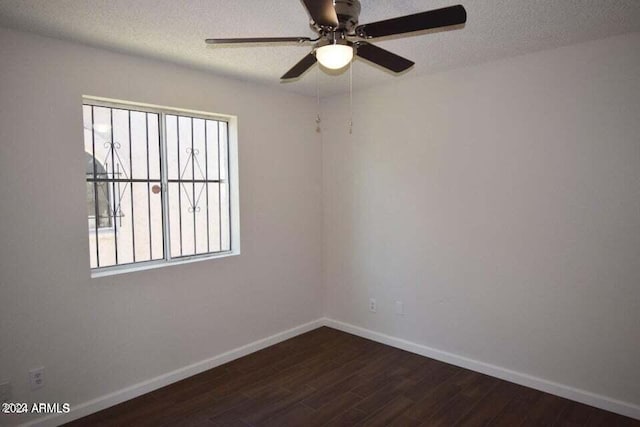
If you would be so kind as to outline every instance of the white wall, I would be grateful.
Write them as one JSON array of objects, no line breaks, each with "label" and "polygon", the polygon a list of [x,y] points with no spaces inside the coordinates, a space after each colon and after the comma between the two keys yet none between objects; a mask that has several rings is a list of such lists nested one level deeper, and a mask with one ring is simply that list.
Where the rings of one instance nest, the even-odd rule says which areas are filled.
[{"label": "white wall", "polygon": [[[321,273],[321,142],[315,131],[315,100],[238,81],[226,80],[186,68],[41,37],[0,29],[0,282],[0,379],[12,380],[14,401],[69,402],[73,405],[165,373],[320,317]],[[242,254],[238,256],[90,280],[81,100],[84,94],[235,115],[239,122],[239,148]],[[27,390],[27,370],[42,365],[46,368],[46,386],[34,393]]]},{"label": "white wall", "polygon": [[[354,94],[354,135],[348,133],[348,97],[332,97],[323,104],[323,168],[325,309],[328,317],[428,346],[634,404],[640,404],[640,77],[640,34],[635,33],[399,82],[389,76],[389,84]],[[404,300],[406,316],[394,316],[393,301]],[[368,297],[377,298],[377,314],[368,312]],[[354,78],[365,64],[355,63]]]}]

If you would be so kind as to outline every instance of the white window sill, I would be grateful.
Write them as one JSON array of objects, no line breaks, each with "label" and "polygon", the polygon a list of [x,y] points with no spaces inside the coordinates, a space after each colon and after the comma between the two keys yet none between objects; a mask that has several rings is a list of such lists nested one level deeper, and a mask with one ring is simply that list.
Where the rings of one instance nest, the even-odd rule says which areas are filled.
[{"label": "white window sill", "polygon": [[164,260],[159,260],[143,262],[139,262],[135,264],[107,267],[96,269],[91,271],[91,278],[96,278],[135,272],[148,270],[171,266],[186,264],[208,260],[224,258],[232,256],[240,255],[240,250],[210,254],[206,254],[183,257],[171,259],[170,261]]}]

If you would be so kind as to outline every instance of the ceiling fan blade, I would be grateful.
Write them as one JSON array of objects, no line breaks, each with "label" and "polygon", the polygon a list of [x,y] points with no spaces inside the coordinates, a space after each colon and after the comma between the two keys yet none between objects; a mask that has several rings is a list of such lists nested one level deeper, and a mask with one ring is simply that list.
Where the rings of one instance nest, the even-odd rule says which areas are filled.
[{"label": "ceiling fan blade", "polygon": [[295,65],[286,73],[280,78],[283,80],[296,78],[300,76],[317,62],[316,58],[313,53],[310,53],[306,56]]},{"label": "ceiling fan blade", "polygon": [[466,11],[462,5],[457,5],[449,7],[381,21],[358,26],[355,31],[358,36],[364,38],[373,38],[419,31],[461,24],[465,23],[467,18]]},{"label": "ceiling fan blade", "polygon": [[302,43],[311,41],[311,39],[307,37],[264,37],[260,38],[211,38],[204,40],[208,44],[214,45],[221,44],[241,44],[246,43],[250,44],[261,43]]},{"label": "ceiling fan blade", "polygon": [[337,28],[339,24],[338,18],[333,4],[333,0],[302,0],[311,17],[315,23],[322,27],[326,27]]},{"label": "ceiling fan blade", "polygon": [[357,48],[356,51],[357,56],[361,57],[380,66],[397,73],[404,71],[414,65],[414,62],[371,44],[361,41],[356,43]]}]

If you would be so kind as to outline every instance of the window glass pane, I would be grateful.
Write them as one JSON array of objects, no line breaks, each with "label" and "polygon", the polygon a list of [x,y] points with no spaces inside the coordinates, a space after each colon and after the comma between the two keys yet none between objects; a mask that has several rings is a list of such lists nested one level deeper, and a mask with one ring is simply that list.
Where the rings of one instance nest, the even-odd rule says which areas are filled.
[{"label": "window glass pane", "polygon": [[223,183],[220,190],[221,196],[221,225],[220,223],[221,231],[221,250],[226,251],[230,250],[231,246],[230,235],[229,199],[229,187],[228,183]]},{"label": "window glass pane", "polygon": [[[168,251],[173,258],[227,251],[231,249],[228,156],[228,123],[221,121],[176,114],[160,114],[128,108],[84,105],[83,110],[87,211],[91,268],[98,268],[164,259]],[[166,177],[162,172],[166,165]]]},{"label": "window glass pane", "polygon": [[218,166],[219,151],[218,144],[218,121],[208,120],[206,121],[207,145],[207,171],[209,179],[219,179]]},{"label": "window glass pane", "polygon": [[[155,244],[157,255],[162,259],[162,203],[154,202],[152,212],[150,196],[151,184],[148,180],[148,165],[155,163],[156,185],[160,185],[160,158],[158,124],[159,115],[124,109],[85,105],[83,110],[87,181],[87,209],[91,254],[90,258],[92,268],[151,260],[153,246],[150,231],[155,228],[159,236]],[[156,148],[153,152],[147,151],[148,120],[153,123],[155,131],[150,134]],[[159,225],[151,224],[151,214]],[[157,198],[162,198],[159,192]]]},{"label": "window glass pane", "polygon": [[219,183],[212,183],[208,185],[209,203],[209,227],[210,249],[213,253],[221,250],[220,218],[220,202]]},{"label": "window glass pane", "polygon": [[221,176],[220,199],[221,221],[220,219],[221,247],[221,251],[227,251],[231,249],[230,220],[230,199],[229,174],[228,167],[229,163],[228,150],[228,124],[224,122],[220,122],[219,142],[220,148],[220,172]]},{"label": "window glass pane", "polygon": [[195,217],[198,213],[199,207],[193,206],[193,202],[195,190],[195,184],[182,182],[179,186],[181,194],[182,239],[182,255],[186,256],[195,254],[195,247],[197,239],[197,236],[195,228]]},{"label": "window glass pane", "polygon": [[166,149],[167,161],[168,179],[178,179],[179,176],[178,161],[177,126],[178,121],[176,115],[165,115],[166,131]]},{"label": "window glass pane", "polygon": [[164,252],[165,245],[164,245],[163,222],[164,222],[162,212],[163,207],[162,203],[163,193],[161,190],[162,187],[159,181],[150,183],[151,191],[149,194],[150,227],[150,237],[151,241],[150,248],[150,259],[156,260],[159,259],[163,259],[165,255]]},{"label": "window glass pane", "polygon": [[178,183],[169,183],[168,188],[168,196],[169,214],[168,212],[171,255],[172,258],[180,257],[182,254],[182,221],[181,217],[182,213],[180,208],[181,200],[179,197],[180,192],[179,189],[180,187]]},{"label": "window glass pane", "polygon": [[219,122],[219,141],[220,149],[219,147],[220,165],[220,179],[225,181],[228,177],[228,140],[227,123]]},{"label": "window glass pane", "polygon": [[192,143],[191,134],[192,136],[191,127],[192,123],[191,118],[180,116],[178,118],[178,144],[176,148],[177,154],[179,161],[179,170],[180,172],[179,179],[192,179],[193,175],[192,171],[191,158]]},{"label": "window glass pane", "polygon": [[148,129],[149,155],[149,178],[155,180],[160,180],[161,178],[160,140],[159,118],[159,114],[148,113],[146,114]]},{"label": "window glass pane", "polygon": [[133,212],[132,195],[131,191],[132,187],[130,182],[114,182],[116,205],[116,214],[114,230],[116,237],[115,242],[117,245],[118,264],[125,264],[134,262],[134,249],[135,245],[133,228],[134,224],[132,220],[133,216]]},{"label": "window glass pane", "polygon": [[147,148],[154,143],[146,138],[148,130],[147,121],[148,113],[132,111],[130,115],[131,137],[132,177],[136,179],[149,179],[149,171],[147,166],[151,164],[157,164],[159,161],[159,153],[155,152],[155,157],[152,157],[150,150]]}]

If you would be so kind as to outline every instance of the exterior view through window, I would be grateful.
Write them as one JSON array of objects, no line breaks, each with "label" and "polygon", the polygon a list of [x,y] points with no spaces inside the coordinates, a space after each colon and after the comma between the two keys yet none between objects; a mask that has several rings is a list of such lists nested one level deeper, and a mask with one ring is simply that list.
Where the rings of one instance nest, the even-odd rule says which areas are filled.
[{"label": "exterior view through window", "polygon": [[115,269],[119,266],[143,263],[162,263],[231,251],[231,231],[229,165],[229,123],[221,118],[194,115],[168,110],[161,110],[85,100],[83,107],[84,143],[86,166],[87,210],[91,268],[97,271]]}]

